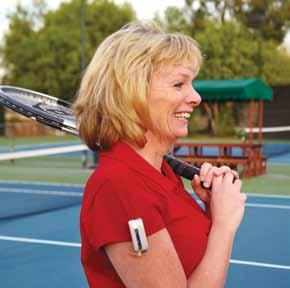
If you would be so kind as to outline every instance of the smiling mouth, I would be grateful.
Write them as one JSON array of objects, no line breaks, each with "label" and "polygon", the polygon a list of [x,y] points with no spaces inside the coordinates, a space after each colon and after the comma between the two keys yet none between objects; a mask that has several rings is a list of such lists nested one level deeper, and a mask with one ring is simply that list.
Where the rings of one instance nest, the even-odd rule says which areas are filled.
[{"label": "smiling mouth", "polygon": [[186,120],[190,118],[191,114],[187,112],[178,112],[174,114],[174,117],[178,119],[182,119]]}]

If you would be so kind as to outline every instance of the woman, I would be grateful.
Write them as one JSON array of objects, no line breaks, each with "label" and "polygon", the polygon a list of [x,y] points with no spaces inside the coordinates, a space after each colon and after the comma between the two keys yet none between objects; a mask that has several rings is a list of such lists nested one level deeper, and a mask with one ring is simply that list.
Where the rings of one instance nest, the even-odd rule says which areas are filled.
[{"label": "woman", "polygon": [[[188,136],[188,119],[193,111],[201,102],[201,98],[192,87],[192,81],[199,71],[202,60],[200,51],[195,41],[185,35],[165,33],[152,23],[131,23],[107,38],[98,48],[83,78],[78,97],[74,106],[78,121],[80,134],[89,147],[94,150],[99,146],[100,151],[100,163],[86,184],[81,213],[82,262],[90,287],[174,287],[223,287],[225,280],[235,234],[243,216],[245,196],[240,193],[241,183],[235,172],[226,167],[216,168],[207,163],[202,165],[200,177],[196,176],[192,182],[193,189],[205,203],[206,211],[202,210],[192,197],[184,189],[181,180],[175,176],[168,164],[163,160],[163,156],[170,150],[178,138]],[[140,257],[134,255],[127,221],[141,217],[144,224],[149,246],[149,250]],[[201,179],[206,187],[213,186],[211,191],[201,188]]]}]

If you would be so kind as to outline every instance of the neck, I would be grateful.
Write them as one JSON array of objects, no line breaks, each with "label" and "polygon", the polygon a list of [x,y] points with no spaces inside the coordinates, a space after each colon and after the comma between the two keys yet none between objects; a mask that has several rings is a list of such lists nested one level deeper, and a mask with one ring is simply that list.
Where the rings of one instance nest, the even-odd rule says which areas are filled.
[{"label": "neck", "polygon": [[173,141],[166,141],[156,137],[150,133],[146,133],[146,136],[147,142],[144,147],[140,148],[133,147],[135,151],[154,167],[160,172],[161,172],[161,168],[163,159],[163,156],[169,152],[173,147],[174,143]]}]

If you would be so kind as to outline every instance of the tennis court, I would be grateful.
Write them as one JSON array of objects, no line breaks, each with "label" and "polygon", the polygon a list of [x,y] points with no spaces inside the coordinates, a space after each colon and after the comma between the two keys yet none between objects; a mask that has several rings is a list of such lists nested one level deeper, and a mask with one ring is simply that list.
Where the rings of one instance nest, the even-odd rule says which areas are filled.
[{"label": "tennis court", "polygon": [[[80,243],[78,227],[78,218],[80,206],[82,187],[77,185],[47,184],[36,184],[11,181],[1,181],[1,207],[5,206],[6,210],[1,210],[0,233],[0,248],[1,252],[0,269],[1,283],[6,287],[87,287],[80,263]],[[290,279],[290,253],[289,249],[290,239],[289,229],[290,225],[290,197],[250,195],[247,202],[245,217],[237,236],[234,248],[226,287],[289,287]],[[57,207],[48,211],[43,207],[46,202],[58,203]],[[24,210],[22,215],[16,215],[13,210],[18,206],[17,210]]]},{"label": "tennis court", "polygon": [[[52,157],[47,160],[42,157],[28,160],[18,160],[14,163],[0,162],[1,177],[0,186],[0,249],[1,253],[0,270],[1,286],[9,288],[16,287],[87,287],[80,261],[79,215],[83,184],[90,171],[81,168],[80,153],[75,153],[69,157]],[[236,237],[226,287],[230,288],[253,287],[289,287],[290,279],[290,196],[249,194],[246,207],[245,217]],[[284,156],[283,160],[288,159],[288,163],[276,163],[272,164],[268,178],[259,177],[253,180],[256,186],[264,187],[273,180],[275,176],[286,192],[285,187],[289,184],[290,178],[288,174],[290,159]],[[265,179],[259,185],[258,178]],[[61,183],[55,184],[61,180],[71,184]],[[286,172],[281,176],[281,170]]]}]

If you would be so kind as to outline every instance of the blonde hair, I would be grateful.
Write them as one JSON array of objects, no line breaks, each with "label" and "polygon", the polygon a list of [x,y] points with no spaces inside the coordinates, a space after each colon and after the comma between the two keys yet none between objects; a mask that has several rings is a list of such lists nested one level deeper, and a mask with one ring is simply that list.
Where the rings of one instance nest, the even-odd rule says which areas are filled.
[{"label": "blonde hair", "polygon": [[78,123],[80,136],[92,150],[100,149],[107,150],[120,139],[141,147],[146,144],[145,133],[152,125],[146,100],[149,90],[152,73],[165,64],[179,64],[186,59],[192,62],[197,74],[202,62],[201,54],[196,42],[188,36],[176,33],[167,33],[163,31],[152,22],[131,22],[104,40],[97,49],[83,77],[77,97],[73,107]]}]

